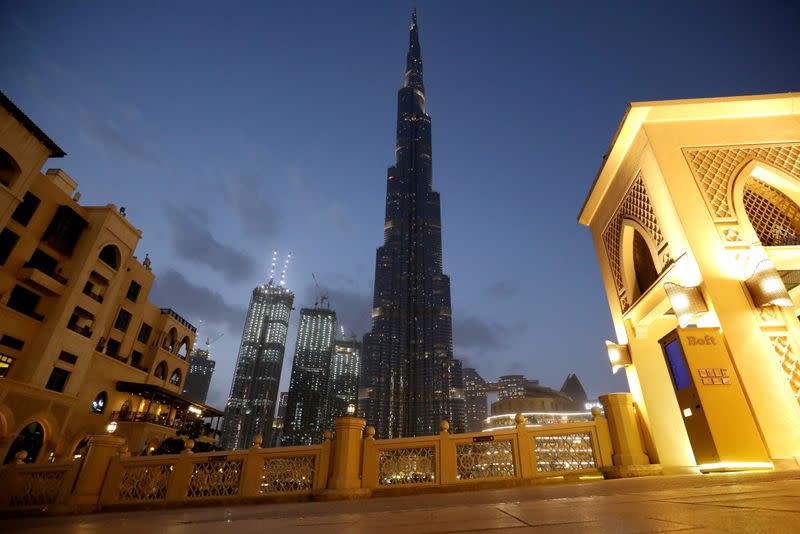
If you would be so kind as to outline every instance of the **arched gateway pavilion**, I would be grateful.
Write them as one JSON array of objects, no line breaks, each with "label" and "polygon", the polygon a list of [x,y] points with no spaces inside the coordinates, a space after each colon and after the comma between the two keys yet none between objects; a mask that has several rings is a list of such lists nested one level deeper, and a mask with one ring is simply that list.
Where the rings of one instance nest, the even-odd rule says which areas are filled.
[{"label": "arched gateway pavilion", "polygon": [[641,422],[647,455],[667,472],[700,466],[701,470],[738,469],[757,467],[797,468],[800,455],[800,222],[800,93],[757,96],[635,103],[630,106],[579,215],[579,222],[591,229],[617,337],[607,343],[613,371],[624,369]]}]

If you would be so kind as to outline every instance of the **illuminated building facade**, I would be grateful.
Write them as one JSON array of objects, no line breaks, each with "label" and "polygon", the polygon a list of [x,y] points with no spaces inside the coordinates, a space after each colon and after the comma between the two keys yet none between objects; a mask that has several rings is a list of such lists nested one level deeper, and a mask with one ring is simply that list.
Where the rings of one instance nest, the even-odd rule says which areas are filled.
[{"label": "illuminated building facade", "polygon": [[462,372],[464,384],[465,407],[466,417],[466,432],[477,432],[482,430],[483,426],[483,421],[487,418],[488,408],[487,384],[474,368],[463,368]]},{"label": "illuminated building facade", "polygon": [[330,365],[328,384],[328,391],[326,397],[326,429],[333,429],[333,422],[335,418],[348,415],[348,408],[351,404],[355,408],[358,402],[358,397],[362,344],[354,339],[349,340],[336,340],[335,346]]},{"label": "illuminated building facade", "polygon": [[230,449],[250,448],[256,435],[261,435],[264,443],[269,444],[283,363],[289,320],[295,295],[281,284],[273,284],[271,279],[268,284],[256,287],[253,291],[245,322],[224,421],[221,442],[223,448]]},{"label": "illuminated building facade", "polygon": [[19,451],[27,451],[27,462],[70,458],[89,434],[103,434],[110,423],[116,423],[115,433],[125,438],[134,455],[175,434],[175,428],[199,415],[212,416],[220,413],[180,395],[188,369],[186,358],[195,341],[195,328],[171,309],[158,307],[148,299],[154,280],[149,258],[139,259],[134,253],[142,234],[126,217],[124,208],[80,205],[76,182],[61,169],[40,170],[49,158],[61,158],[66,154],[1,92],[0,97],[0,318],[0,460],[9,463]]},{"label": "illuminated building facade", "polygon": [[285,417],[288,400],[288,392],[280,392],[277,413],[273,422],[272,429],[273,429],[267,447],[280,447],[283,433],[283,424]]},{"label": "illuminated building facade", "polygon": [[326,405],[330,368],[333,355],[337,320],[335,311],[321,308],[303,308],[300,312],[300,322],[292,368],[286,414],[284,421],[282,442],[282,446],[301,445],[308,445],[321,442],[323,432],[326,428]]},{"label": "illuminated building facade", "polygon": [[606,343],[613,371],[625,370],[637,413],[645,428],[642,450],[632,463],[659,463],[666,471],[734,469],[757,467],[797,468],[800,453],[800,323],[797,318],[800,291],[800,93],[637,103],[630,104],[580,213],[578,222],[590,228],[617,337]]},{"label": "illuminated building facade", "polygon": [[193,400],[205,403],[216,362],[210,358],[208,349],[194,349],[189,358],[189,370],[184,384],[183,395]]},{"label": "illuminated building facade", "polygon": [[388,169],[383,246],[377,248],[371,332],[364,337],[363,379],[359,402],[368,423],[376,428],[376,438],[438,434],[441,419],[449,419],[451,431],[462,432],[465,423],[463,386],[459,362],[453,359],[452,325],[449,277],[443,273],[440,204],[439,194],[432,188],[431,118],[426,112],[426,97],[416,15],[414,10],[410,31],[410,41],[403,86],[398,93],[396,163]]}]

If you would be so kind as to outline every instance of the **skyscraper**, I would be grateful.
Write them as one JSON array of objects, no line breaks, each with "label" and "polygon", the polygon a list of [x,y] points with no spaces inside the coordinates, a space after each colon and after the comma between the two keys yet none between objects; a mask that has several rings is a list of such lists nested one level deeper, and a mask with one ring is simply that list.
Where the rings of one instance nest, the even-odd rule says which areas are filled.
[{"label": "skyscraper", "polygon": [[187,376],[184,383],[183,391],[183,395],[198,402],[205,403],[216,362],[210,358],[208,349],[195,348],[192,352],[189,359],[189,368]]},{"label": "skyscraper", "polygon": [[277,413],[272,426],[272,432],[268,443],[268,447],[272,448],[280,446],[283,433],[283,422],[285,417],[288,400],[288,392],[280,392]]},{"label": "skyscraper", "polygon": [[349,340],[339,340],[335,342],[335,347],[330,366],[328,391],[327,395],[326,428],[332,429],[334,419],[348,414],[348,405],[357,405],[359,384],[362,344],[355,339]]},{"label": "skyscraper", "polygon": [[466,430],[469,432],[480,432],[483,428],[483,422],[488,415],[487,388],[485,380],[480,376],[474,368],[463,368],[463,374],[465,399],[466,423]]},{"label": "skyscraper", "polygon": [[289,319],[294,297],[292,292],[281,285],[274,285],[271,280],[267,285],[256,287],[253,291],[247,315],[226,411],[220,443],[224,449],[238,449],[250,447],[256,435],[261,435],[264,443],[269,443],[284,355]]},{"label": "skyscraper", "polygon": [[432,189],[431,119],[427,113],[421,54],[415,9],[412,15],[409,46],[403,85],[398,94],[396,161],[388,170],[383,246],[377,248],[371,332],[364,339],[363,376],[360,403],[369,425],[375,425],[377,437],[384,438],[438,433],[440,419],[448,419],[454,433],[464,430],[464,406],[460,362],[453,359],[452,327],[449,277],[443,273],[439,194]]},{"label": "skyscraper", "polygon": [[325,412],[329,373],[334,346],[337,318],[334,310],[320,308],[303,308],[300,312],[300,322],[292,368],[286,414],[283,429],[282,445],[308,445],[321,442],[322,434],[325,429]]}]

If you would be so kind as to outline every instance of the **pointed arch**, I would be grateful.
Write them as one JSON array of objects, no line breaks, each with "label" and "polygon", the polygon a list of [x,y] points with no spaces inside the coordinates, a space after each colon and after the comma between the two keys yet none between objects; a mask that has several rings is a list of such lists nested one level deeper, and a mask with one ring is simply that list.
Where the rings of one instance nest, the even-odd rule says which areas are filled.
[{"label": "pointed arch", "polygon": [[621,235],[619,256],[621,260],[622,268],[623,285],[630,302],[633,303],[654,284],[663,268],[659,259],[658,246],[651,234],[637,220],[630,218],[623,218],[621,225]]}]

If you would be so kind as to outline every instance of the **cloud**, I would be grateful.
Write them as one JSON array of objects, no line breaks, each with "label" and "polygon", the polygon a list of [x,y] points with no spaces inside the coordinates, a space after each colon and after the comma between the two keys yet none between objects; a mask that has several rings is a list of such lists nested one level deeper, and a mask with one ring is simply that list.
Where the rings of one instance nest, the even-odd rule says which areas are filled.
[{"label": "cloud", "polygon": [[196,207],[189,209],[179,207],[173,204],[167,204],[167,218],[171,228],[172,240],[175,252],[183,258],[207,265],[230,281],[239,281],[254,277],[257,268],[255,260],[232,247],[217,240],[210,232],[207,213]]},{"label": "cloud", "polygon": [[487,296],[502,299],[515,295],[519,287],[508,280],[499,280],[484,289]]},{"label": "cloud", "polygon": [[229,305],[223,300],[222,296],[206,287],[195,285],[188,280],[179,272],[170,268],[157,275],[150,297],[155,302],[160,306],[172,308],[181,315],[192,320],[196,323],[201,320],[206,324],[225,327],[232,335],[239,335],[242,330],[246,313],[245,309]]},{"label": "cloud", "polygon": [[273,236],[277,233],[279,217],[274,201],[275,196],[268,193],[266,186],[267,180],[253,175],[228,175],[222,183],[222,196],[231,211],[240,221],[245,231],[251,235],[262,239]]},{"label": "cloud", "polygon": [[154,151],[138,140],[125,133],[113,122],[107,119],[102,119],[85,110],[79,124],[79,133],[87,142],[103,148],[115,155],[122,154],[131,159],[150,166],[163,169],[168,167],[165,161]]},{"label": "cloud", "polygon": [[453,321],[453,329],[454,343],[459,353],[465,349],[498,349],[507,346],[507,338],[510,333],[509,329],[503,325],[498,323],[491,323],[474,316],[458,316]]}]

